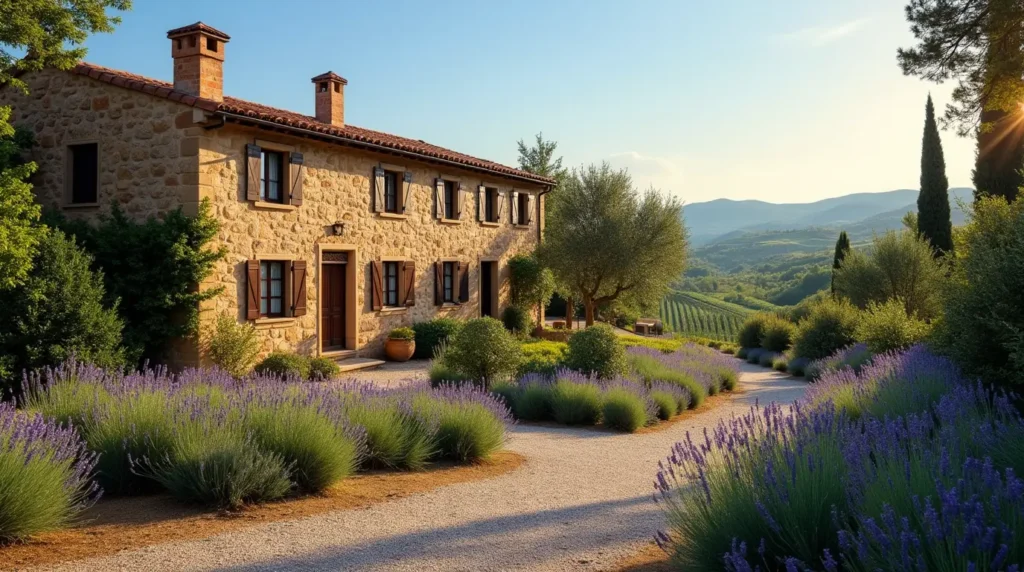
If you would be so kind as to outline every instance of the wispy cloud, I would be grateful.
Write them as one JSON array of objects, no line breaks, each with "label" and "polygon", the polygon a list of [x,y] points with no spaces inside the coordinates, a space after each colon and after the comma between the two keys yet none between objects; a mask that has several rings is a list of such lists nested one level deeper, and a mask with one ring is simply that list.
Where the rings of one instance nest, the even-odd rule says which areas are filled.
[{"label": "wispy cloud", "polygon": [[790,43],[802,44],[817,47],[832,43],[855,33],[862,28],[869,22],[869,18],[860,18],[832,26],[817,26],[805,28],[777,36],[780,40]]}]

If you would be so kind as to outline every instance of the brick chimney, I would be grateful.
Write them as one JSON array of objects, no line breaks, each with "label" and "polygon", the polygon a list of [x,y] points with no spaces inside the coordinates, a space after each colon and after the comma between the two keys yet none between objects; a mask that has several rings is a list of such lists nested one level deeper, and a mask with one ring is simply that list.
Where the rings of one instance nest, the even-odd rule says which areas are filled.
[{"label": "brick chimney", "polygon": [[200,22],[191,25],[171,30],[166,35],[171,41],[174,64],[173,82],[175,89],[189,94],[219,102],[223,101],[223,65],[225,44],[231,39],[228,35]]},{"label": "brick chimney", "polygon": [[315,116],[318,121],[340,127],[344,127],[344,87],[348,81],[331,71],[312,78],[315,88]]}]

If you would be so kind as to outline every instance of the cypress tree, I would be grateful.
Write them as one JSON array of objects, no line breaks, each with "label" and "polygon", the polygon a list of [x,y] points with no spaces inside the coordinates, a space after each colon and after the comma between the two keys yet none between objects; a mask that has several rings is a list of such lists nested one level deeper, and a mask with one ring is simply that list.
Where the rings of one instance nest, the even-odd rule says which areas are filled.
[{"label": "cypress tree", "polygon": [[948,182],[945,172],[945,165],[941,141],[935,119],[932,100],[929,94],[926,105],[926,117],[922,145],[920,191],[917,203],[918,209],[917,227],[919,234],[929,242],[937,256],[952,251],[952,228],[948,195]]},{"label": "cypress tree", "polygon": [[836,243],[834,257],[832,274],[831,291],[834,295],[835,291],[835,275],[837,270],[841,268],[843,261],[850,250],[850,243],[846,231],[841,231]]}]

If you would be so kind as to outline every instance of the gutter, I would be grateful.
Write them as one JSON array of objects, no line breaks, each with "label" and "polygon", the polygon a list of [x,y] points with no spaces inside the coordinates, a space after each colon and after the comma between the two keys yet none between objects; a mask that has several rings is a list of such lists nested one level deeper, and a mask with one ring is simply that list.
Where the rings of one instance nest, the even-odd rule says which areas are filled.
[{"label": "gutter", "polygon": [[284,125],[274,122],[224,111],[217,111],[216,114],[227,119],[242,123],[249,123],[274,129],[300,133],[312,138],[322,139],[354,147],[363,148],[390,154],[409,156],[427,162],[440,163],[462,169],[478,171],[503,177],[548,186],[548,190],[540,194],[550,192],[551,186],[549,182],[501,172],[446,159],[435,157],[414,151],[403,150],[372,143],[360,141],[304,128]]}]

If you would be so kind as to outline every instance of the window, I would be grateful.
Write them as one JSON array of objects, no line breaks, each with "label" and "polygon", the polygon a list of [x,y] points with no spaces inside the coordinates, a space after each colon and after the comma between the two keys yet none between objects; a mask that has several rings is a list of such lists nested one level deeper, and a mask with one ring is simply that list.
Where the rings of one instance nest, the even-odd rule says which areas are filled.
[{"label": "window", "polygon": [[261,161],[263,168],[260,183],[260,200],[268,202],[284,203],[285,199],[283,189],[283,177],[284,155],[282,152],[263,150],[261,152]]},{"label": "window", "polygon": [[443,262],[443,292],[442,301],[445,303],[456,303],[454,292],[456,276],[456,262]]},{"label": "window", "polygon": [[278,261],[276,262],[260,262],[260,316],[265,317],[284,317],[284,285],[285,263]]},{"label": "window", "polygon": [[98,145],[93,143],[69,145],[70,175],[70,189],[69,198],[71,204],[90,204],[98,202],[97,190],[98,174]]},{"label": "window", "polygon": [[399,278],[399,262],[383,262],[383,306],[398,306]]},{"label": "window", "polygon": [[517,195],[517,202],[518,200],[517,208],[518,220],[514,223],[521,225],[529,225],[529,195],[521,192]]},{"label": "window", "polygon": [[498,222],[498,189],[489,187],[485,189],[485,221],[490,222]]},{"label": "window", "polygon": [[456,209],[457,207],[457,201],[458,183],[453,181],[444,180],[444,218],[449,219],[456,219],[458,214]]},{"label": "window", "polygon": [[399,213],[399,173],[392,171],[384,171],[384,211],[390,213]]}]

